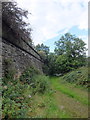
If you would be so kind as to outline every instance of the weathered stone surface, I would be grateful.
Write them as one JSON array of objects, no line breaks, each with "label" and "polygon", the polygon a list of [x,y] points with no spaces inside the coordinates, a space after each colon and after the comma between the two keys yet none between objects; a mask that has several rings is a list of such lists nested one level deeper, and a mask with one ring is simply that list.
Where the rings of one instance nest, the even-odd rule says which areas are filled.
[{"label": "weathered stone surface", "polygon": [[42,71],[42,62],[41,62],[28,54],[22,51],[14,46],[13,47],[10,43],[6,42],[3,42],[2,45],[2,49],[3,63],[3,72],[5,68],[4,60],[8,59],[11,60],[12,60],[13,68],[15,68],[17,71],[18,72],[20,73],[21,71],[21,73],[27,68],[31,66],[33,66],[39,70],[41,73]]},{"label": "weathered stone surface", "polygon": [[[3,61],[7,60],[5,59],[12,60],[12,62],[11,67],[15,68],[17,72],[18,73],[20,74],[21,73],[27,68],[31,66],[34,66],[36,68],[42,73],[42,65],[43,63],[35,58],[29,54],[21,50],[12,44],[13,43],[14,43],[19,46],[26,50],[32,54],[39,59],[41,59],[40,56],[27,45],[26,44],[26,43],[20,40],[16,39],[16,37],[14,35],[13,31],[9,30],[11,29],[3,23],[2,30],[3,39],[2,40],[2,64],[3,72],[1,73],[4,73],[5,67],[5,62]],[[6,41],[8,40],[11,42]]]}]

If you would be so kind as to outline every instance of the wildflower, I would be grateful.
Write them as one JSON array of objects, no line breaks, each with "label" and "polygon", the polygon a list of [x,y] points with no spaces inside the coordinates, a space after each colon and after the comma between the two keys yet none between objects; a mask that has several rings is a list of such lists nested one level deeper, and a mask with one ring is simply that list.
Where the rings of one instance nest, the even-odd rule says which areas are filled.
[{"label": "wildflower", "polygon": [[7,89],[7,86],[2,87],[5,89]]},{"label": "wildflower", "polygon": [[29,95],[28,97],[31,98],[33,96]]}]

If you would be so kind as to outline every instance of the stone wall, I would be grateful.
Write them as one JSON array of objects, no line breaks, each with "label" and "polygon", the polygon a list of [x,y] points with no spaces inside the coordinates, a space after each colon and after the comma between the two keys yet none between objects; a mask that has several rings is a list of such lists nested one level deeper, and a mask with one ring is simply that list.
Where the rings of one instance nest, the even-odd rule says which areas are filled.
[{"label": "stone wall", "polygon": [[[39,55],[28,46],[22,41],[22,42],[15,38],[14,34],[10,30],[7,26],[3,25],[3,30],[2,28],[3,32],[2,47],[2,51],[3,65],[2,63],[3,68],[3,72],[4,74],[5,66],[5,60],[13,61],[11,63],[11,67],[13,67],[17,72],[17,74],[21,74],[25,69],[31,66],[34,66],[36,68],[42,73],[42,67],[43,63],[41,61],[37,60],[40,59],[41,59]],[[17,43],[17,45],[18,45],[26,50],[32,54],[37,57],[38,59],[37,59],[35,58],[29,54],[24,51],[23,51],[11,43],[6,40],[8,40],[12,42],[13,40],[13,43]]]}]

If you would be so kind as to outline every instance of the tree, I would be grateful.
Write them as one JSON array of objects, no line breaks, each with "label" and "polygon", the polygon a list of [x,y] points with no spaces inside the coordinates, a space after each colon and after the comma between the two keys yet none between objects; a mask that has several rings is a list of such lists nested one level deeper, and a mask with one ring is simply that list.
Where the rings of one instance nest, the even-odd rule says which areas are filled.
[{"label": "tree", "polygon": [[53,74],[57,73],[57,70],[55,62],[57,58],[57,54],[56,56],[55,53],[50,53],[48,57],[48,74],[51,75],[55,75]]},{"label": "tree", "polygon": [[7,25],[9,28],[9,30],[12,29],[18,39],[24,38],[23,39],[30,43],[32,43],[32,41],[30,37],[31,33],[31,29],[28,23],[25,22],[23,18],[29,18],[27,17],[28,15],[28,11],[22,9],[18,7],[16,2],[2,2],[2,23]]},{"label": "tree", "polygon": [[62,54],[64,55],[59,55],[56,60],[55,62],[56,66],[56,70],[58,74],[61,73],[63,74],[70,71],[71,70],[73,70],[72,64],[73,64],[71,60],[66,56],[68,55]]},{"label": "tree", "polygon": [[40,55],[44,60],[45,65],[44,63],[43,68],[43,72],[47,75],[51,75],[53,73],[50,71],[53,71],[53,68],[51,68],[52,65],[53,67],[54,63],[50,61],[54,59],[50,59],[53,58],[53,54],[52,56],[49,52],[49,47],[43,44],[43,43],[40,45],[41,44],[36,45],[36,49]]},{"label": "tree", "polygon": [[49,53],[49,47],[45,45],[43,43],[40,45],[41,44],[36,45],[36,50],[39,51],[43,51],[47,56]]},{"label": "tree", "polygon": [[35,46],[37,47],[35,47],[38,52],[40,55],[44,60],[47,65],[48,63],[48,59],[49,51],[49,47],[45,45],[42,43],[41,45],[39,44]]},{"label": "tree", "polygon": [[75,58],[81,56],[85,56],[86,50],[85,44],[86,45],[83,40],[78,38],[73,35],[69,34],[71,33],[67,33],[61,37],[57,42],[55,42],[56,47],[55,48],[55,53],[58,55],[67,54],[67,55]]},{"label": "tree", "polygon": [[57,72],[60,73],[64,73],[69,71],[75,68],[81,67],[82,66],[86,64],[86,49],[85,45],[86,45],[83,40],[78,38],[73,35],[69,34],[71,33],[66,33],[65,35],[60,38],[56,43],[55,41],[56,46],[55,50],[55,54],[58,56],[55,63],[56,64]]},{"label": "tree", "polygon": [[57,58],[57,54],[56,56],[55,53],[49,53],[47,61],[48,61],[48,62],[44,64],[43,68],[43,72],[47,75],[51,75],[49,76],[55,75],[55,73],[57,73],[56,65],[55,62]]}]

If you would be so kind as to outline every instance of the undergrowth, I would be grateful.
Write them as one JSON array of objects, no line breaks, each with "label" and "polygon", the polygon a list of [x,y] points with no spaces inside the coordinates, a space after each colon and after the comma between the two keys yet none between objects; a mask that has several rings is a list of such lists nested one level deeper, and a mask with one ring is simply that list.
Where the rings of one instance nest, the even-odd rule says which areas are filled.
[{"label": "undergrowth", "polygon": [[39,71],[32,67],[26,70],[25,71],[20,77],[19,79],[14,79],[14,75],[11,70],[10,72],[9,70],[8,75],[9,76],[4,77],[2,81],[2,118],[6,119],[15,118],[26,118],[28,117],[27,114],[28,109],[30,109],[32,105],[31,103],[33,96],[37,93],[44,94],[48,89],[49,88],[48,79],[46,76],[42,75],[40,75]]},{"label": "undergrowth", "polygon": [[86,67],[82,67],[80,68],[68,73],[62,77],[63,80],[68,82],[71,83],[75,83],[77,85],[86,86],[84,87],[89,87],[89,83],[88,80],[89,82],[88,77],[88,68]]},{"label": "undergrowth", "polygon": [[[87,80],[86,73],[87,73],[85,69],[83,68],[78,69],[78,72],[77,70],[66,74],[65,76],[58,78],[51,78],[40,73],[39,71],[32,67],[30,67],[22,73],[22,75],[17,79],[14,78],[14,70],[8,71],[10,72],[6,71],[8,74],[3,78],[2,83],[2,118],[6,119],[15,118],[52,118],[58,117],[63,118],[70,117],[70,115],[66,112],[59,109],[58,105],[55,100],[54,95],[55,91],[60,91],[64,94],[75,99],[85,105],[89,104],[88,103],[87,96],[81,89],[75,89],[75,86],[71,85],[71,83],[74,83],[77,85],[79,85],[77,84],[84,85],[79,83],[84,80],[88,81]],[[55,88],[50,88],[52,86]],[[66,80],[66,84],[65,82]],[[68,83],[69,81],[70,83]],[[72,90],[73,88],[73,92]],[[82,95],[83,93],[83,97]],[[83,76],[85,77],[82,77]],[[84,79],[81,79],[82,78]]]}]

